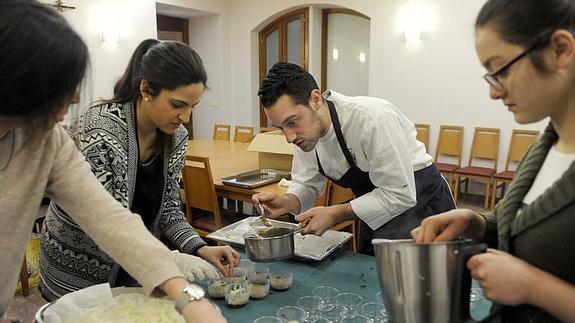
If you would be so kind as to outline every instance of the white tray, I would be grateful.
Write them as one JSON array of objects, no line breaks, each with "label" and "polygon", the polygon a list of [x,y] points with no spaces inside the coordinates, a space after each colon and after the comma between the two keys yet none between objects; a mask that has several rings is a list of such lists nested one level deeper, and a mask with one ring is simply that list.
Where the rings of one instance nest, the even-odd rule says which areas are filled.
[{"label": "white tray", "polygon": [[[294,256],[305,259],[320,261],[324,259],[334,251],[340,247],[352,237],[352,234],[348,232],[329,230],[321,236],[296,234],[294,237],[295,250],[294,251]],[[206,236],[209,238],[241,246],[245,246],[243,235],[251,229],[258,229],[265,228],[258,217],[248,217],[211,233]],[[274,226],[283,227],[288,227],[297,228],[297,224],[269,219]]]}]

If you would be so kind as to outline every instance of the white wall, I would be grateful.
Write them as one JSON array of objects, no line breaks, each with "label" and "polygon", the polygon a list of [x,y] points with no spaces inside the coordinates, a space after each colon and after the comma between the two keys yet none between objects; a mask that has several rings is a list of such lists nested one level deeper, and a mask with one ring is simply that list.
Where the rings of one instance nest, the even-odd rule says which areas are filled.
[{"label": "white wall", "polygon": [[[435,152],[439,124],[456,124],[466,127],[464,151],[469,152],[473,128],[477,126],[496,127],[502,130],[500,149],[500,169],[504,165],[511,129],[518,128],[542,130],[546,122],[523,126],[517,125],[502,104],[489,99],[487,84],[480,78],[485,72],[476,58],[473,40],[473,24],[476,14],[485,0],[426,0],[435,15],[437,24],[433,28],[424,31],[422,44],[415,48],[407,45],[396,25],[396,17],[406,0],[326,0],[322,1],[308,0],[160,0],[159,3],[206,12],[209,16],[192,17],[190,25],[192,46],[198,51],[205,61],[211,89],[205,96],[195,113],[196,138],[210,138],[214,122],[259,125],[257,92],[258,88],[258,31],[274,19],[296,8],[310,6],[310,72],[320,81],[320,10],[316,8],[337,5],[358,11],[370,17],[370,54],[369,95],[385,98],[396,105],[415,122],[431,124],[430,152]],[[119,77],[136,45],[142,40],[156,35],[155,4],[153,0],[130,1],[126,0],[68,0],[69,4],[79,7],[64,14],[88,43],[92,56],[93,98],[109,97],[115,80]],[[116,48],[105,48],[99,40],[98,27],[114,14],[119,17],[120,41]],[[103,6],[108,6],[106,17],[98,19],[91,17]],[[469,158],[464,154],[464,163]]]},{"label": "white wall", "polygon": [[[91,101],[103,98],[111,98],[113,86],[123,72],[133,51],[142,40],[149,38],[156,38],[155,2],[151,0],[132,1],[128,0],[68,0],[65,5],[76,6],[75,10],[66,10],[63,14],[73,27],[80,35],[86,43],[90,51],[91,71],[86,82],[81,105],[86,107]],[[119,42],[111,47],[101,41],[101,33],[104,27],[117,26],[119,37]]]},{"label": "white wall", "polygon": [[[329,3],[359,11],[371,18],[369,95],[387,99],[396,105],[415,122],[431,124],[430,153],[435,152],[438,131],[441,124],[454,124],[465,126],[463,163],[467,162],[474,126],[501,128],[499,169],[503,168],[512,128],[543,130],[546,122],[522,126],[515,123],[512,116],[499,101],[492,101],[488,96],[488,86],[481,77],[485,72],[477,60],[474,48],[474,19],[485,0],[450,1],[440,0],[426,0],[436,17],[436,24],[432,30],[424,31],[422,46],[414,48],[404,42],[402,33],[396,28],[396,17],[406,0],[325,1],[277,0],[230,0],[230,27],[230,46],[235,54],[231,58],[231,69],[229,73],[233,87],[229,93],[232,100],[238,103],[236,111],[257,111],[258,105],[256,94],[258,88],[257,71],[257,44],[249,41],[250,37],[277,16],[301,6],[324,6]],[[321,62],[310,62],[312,74],[319,80],[317,64]],[[257,125],[258,121],[256,117],[251,123]],[[252,76],[248,83],[248,75]]]},{"label": "white wall", "polygon": [[213,126],[216,123],[233,123],[229,116],[230,103],[224,94],[227,92],[223,77],[225,68],[224,69],[224,62],[228,61],[224,59],[222,23],[222,15],[211,15],[209,16],[197,17],[189,19],[190,41],[190,45],[202,57],[208,78],[208,88],[205,92],[200,102],[193,112],[194,124],[194,138],[208,138],[212,136]]}]

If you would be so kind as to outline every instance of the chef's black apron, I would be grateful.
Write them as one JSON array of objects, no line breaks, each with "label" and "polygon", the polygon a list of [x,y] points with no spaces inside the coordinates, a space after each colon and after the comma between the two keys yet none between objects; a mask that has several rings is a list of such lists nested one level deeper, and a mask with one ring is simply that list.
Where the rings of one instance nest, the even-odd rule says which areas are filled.
[{"label": "chef's black apron", "polygon": [[[360,220],[359,244],[360,252],[373,255],[372,238],[403,239],[411,238],[410,231],[419,225],[425,217],[447,211],[456,208],[448,185],[441,175],[440,171],[433,164],[414,173],[417,203],[414,207],[395,217],[374,231],[364,222]],[[320,174],[340,186],[351,189],[356,198],[372,191],[376,188],[369,178],[369,172],[362,171],[355,163],[343,137],[342,131],[335,106],[331,101],[327,101],[330,114],[338,142],[350,169],[337,180],[326,176],[316,151],[316,157]]]}]

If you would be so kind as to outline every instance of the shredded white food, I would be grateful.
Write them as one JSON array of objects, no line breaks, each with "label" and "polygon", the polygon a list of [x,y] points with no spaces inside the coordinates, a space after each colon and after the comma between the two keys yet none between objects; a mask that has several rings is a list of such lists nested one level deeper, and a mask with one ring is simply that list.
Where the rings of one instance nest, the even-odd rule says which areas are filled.
[{"label": "shredded white food", "polygon": [[69,315],[62,318],[62,323],[75,323],[79,322],[86,323],[178,323],[185,323],[185,319],[175,310],[174,302],[170,300],[147,297],[143,295],[134,293],[122,294],[115,297],[115,304],[109,304],[96,306],[86,310],[85,313]]}]

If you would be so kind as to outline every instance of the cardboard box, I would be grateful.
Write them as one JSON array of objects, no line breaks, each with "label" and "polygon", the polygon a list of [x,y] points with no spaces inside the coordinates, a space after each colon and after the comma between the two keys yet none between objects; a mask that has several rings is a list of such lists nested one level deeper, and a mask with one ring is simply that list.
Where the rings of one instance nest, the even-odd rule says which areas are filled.
[{"label": "cardboard box", "polygon": [[254,151],[258,152],[259,167],[260,169],[267,168],[290,171],[291,169],[294,149],[294,145],[287,142],[282,132],[279,130],[277,131],[267,132],[258,134],[254,137],[248,148],[249,151]]}]

